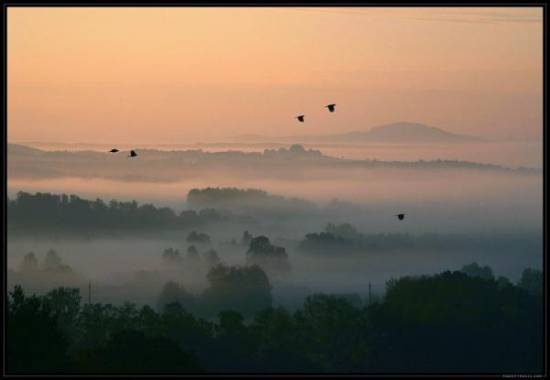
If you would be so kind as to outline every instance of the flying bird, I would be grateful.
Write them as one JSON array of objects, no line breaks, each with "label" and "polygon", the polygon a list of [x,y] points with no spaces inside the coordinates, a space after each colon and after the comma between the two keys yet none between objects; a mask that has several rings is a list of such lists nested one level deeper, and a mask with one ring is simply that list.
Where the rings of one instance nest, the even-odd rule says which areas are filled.
[{"label": "flying bird", "polygon": [[330,104],[326,106],[325,106],[330,112],[334,112],[335,110],[335,105],[337,104]]},{"label": "flying bird", "polygon": [[399,220],[403,220],[405,216],[405,214],[398,214],[394,216],[397,216]]},{"label": "flying bird", "polygon": [[115,148],[114,148],[110,150],[111,153],[115,153],[119,152],[119,150]]},{"label": "flying bird", "polygon": [[306,115],[300,115],[295,118],[297,118],[299,122],[304,122],[304,116]]},{"label": "flying bird", "polygon": [[128,157],[136,157],[137,155],[137,153],[133,150],[131,150]]}]

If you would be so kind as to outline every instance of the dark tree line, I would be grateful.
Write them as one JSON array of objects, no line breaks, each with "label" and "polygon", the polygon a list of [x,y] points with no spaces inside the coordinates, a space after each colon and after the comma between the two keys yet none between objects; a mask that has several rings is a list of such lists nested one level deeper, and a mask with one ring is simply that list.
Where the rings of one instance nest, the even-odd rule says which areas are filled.
[{"label": "dark tree line", "polygon": [[[81,304],[79,292],[65,288],[56,289],[43,296],[28,296],[17,286],[8,297],[7,373],[68,372],[91,373],[145,373],[150,372],[181,373],[220,372],[409,373],[413,372],[462,373],[541,373],[543,369],[543,306],[541,294],[526,290],[523,286],[537,281],[537,275],[530,272],[517,285],[456,271],[448,271],[432,276],[405,277],[388,282],[385,296],[378,301],[364,306],[355,306],[343,297],[319,294],[307,297],[301,307],[294,314],[281,307],[266,307],[247,320],[229,305],[213,319],[198,318],[178,302],[166,304],[159,312],[148,306],[139,308],[129,303],[119,306],[99,304]],[[241,275],[228,268],[221,268],[210,276],[216,284],[212,289],[226,288],[227,282]],[[242,294],[243,304],[250,295]]]},{"label": "dark tree line", "polygon": [[165,264],[170,265],[189,266],[193,267],[202,262],[206,263],[210,267],[214,266],[222,262],[216,250],[212,249],[208,249],[200,254],[195,246],[193,245],[188,247],[185,257],[178,249],[168,248],[163,251],[162,258]]},{"label": "dark tree line", "polygon": [[42,257],[31,251],[24,255],[19,265],[15,270],[8,268],[7,279],[9,284],[19,284],[24,286],[28,290],[36,290],[44,287],[50,289],[61,284],[75,286],[82,280],[80,274],[71,267],[65,263],[55,250],[49,249]]},{"label": "dark tree line", "polygon": [[501,236],[497,239],[492,236],[460,234],[445,234],[427,233],[420,235],[415,235],[400,233],[388,233],[366,234],[358,232],[352,225],[346,223],[338,225],[329,223],[323,232],[306,234],[299,244],[299,248],[302,252],[316,254],[345,254],[370,251],[427,250],[425,249],[440,250],[482,249],[491,250],[515,246],[532,249],[542,249],[542,236],[536,238],[532,235],[524,236],[519,235]]},{"label": "dark tree line", "polygon": [[187,196],[187,202],[192,208],[214,207],[220,210],[235,210],[244,211],[256,217],[260,216],[280,218],[287,218],[289,213],[293,215],[302,214],[310,214],[319,212],[317,207],[314,203],[298,198],[288,198],[281,196],[270,194],[265,191],[257,189],[244,189],[224,187],[220,188],[207,187],[202,189],[194,189],[190,190]]},{"label": "dark tree line", "polygon": [[[203,209],[198,212],[191,210],[186,210],[177,215],[172,209],[164,207],[158,208],[150,204],[138,205],[137,201],[127,202],[121,202],[114,200],[107,203],[100,199],[93,201],[83,199],[75,195],[40,193],[31,194],[24,192],[19,192],[14,200],[8,199],[8,227],[11,232],[23,231],[27,233],[41,231],[83,232],[88,231],[118,231],[179,229],[203,225],[207,223],[219,221],[224,217],[215,210],[211,209]],[[205,238],[199,234],[199,238]]]},{"label": "dark tree line", "polygon": [[217,203],[240,201],[266,201],[270,196],[266,191],[255,189],[224,188],[213,188],[209,187],[202,189],[191,189],[188,194],[187,199],[188,202],[193,205],[199,205]]}]

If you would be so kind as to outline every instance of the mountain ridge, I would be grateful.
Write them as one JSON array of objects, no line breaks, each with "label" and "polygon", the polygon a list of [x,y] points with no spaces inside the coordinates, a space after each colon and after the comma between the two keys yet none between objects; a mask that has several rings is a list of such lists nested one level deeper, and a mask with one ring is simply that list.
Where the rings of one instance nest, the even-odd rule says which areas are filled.
[{"label": "mountain ridge", "polygon": [[382,142],[389,143],[393,142],[398,143],[446,143],[469,142],[485,142],[489,140],[467,135],[453,133],[440,128],[430,126],[421,123],[407,122],[398,122],[380,125],[372,127],[367,130],[358,130],[336,134],[318,135],[304,135],[273,137],[250,134],[236,136],[235,139],[243,139],[247,141],[278,141],[309,142],[334,142],[338,143],[347,142]]}]

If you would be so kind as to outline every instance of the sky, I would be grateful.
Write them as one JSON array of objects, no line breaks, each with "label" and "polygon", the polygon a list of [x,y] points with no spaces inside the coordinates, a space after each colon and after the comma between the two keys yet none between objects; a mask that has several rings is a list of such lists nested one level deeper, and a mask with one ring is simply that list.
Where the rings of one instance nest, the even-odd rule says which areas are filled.
[{"label": "sky", "polygon": [[[543,8],[523,7],[362,8],[224,7],[95,8],[77,7],[8,7],[8,141],[31,141],[105,143],[183,143],[216,140],[246,134],[273,136],[329,134],[368,129],[373,126],[400,121],[420,122],[453,132],[498,139],[542,139],[543,124],[542,91],[543,64],[542,60]],[[330,114],[322,106],[337,103],[336,113]],[[299,114],[306,114],[306,124],[298,123],[294,117]]]}]

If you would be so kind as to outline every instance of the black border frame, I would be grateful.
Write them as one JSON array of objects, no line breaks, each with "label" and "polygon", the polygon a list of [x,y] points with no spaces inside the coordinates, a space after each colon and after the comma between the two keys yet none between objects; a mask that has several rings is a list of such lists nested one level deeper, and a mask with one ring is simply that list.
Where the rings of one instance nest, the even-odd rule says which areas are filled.
[{"label": "black border frame", "polygon": [[[447,2],[443,1],[397,1],[393,2],[373,1],[348,1],[338,2],[329,0],[310,2],[286,0],[275,1],[270,0],[251,2],[243,1],[223,2],[211,0],[197,1],[178,1],[162,0],[157,3],[152,0],[119,0],[110,2],[102,0],[95,2],[79,0],[56,0],[52,1],[12,0],[2,2],[3,60],[2,58],[4,83],[3,90],[3,155],[3,188],[2,211],[3,223],[2,234],[4,251],[2,274],[4,278],[2,282],[3,293],[2,302],[3,309],[2,318],[2,377],[115,377],[210,377],[214,376],[231,377],[377,377],[447,377],[451,378],[470,377],[531,378],[539,378],[548,376],[547,339],[547,264],[546,255],[547,249],[546,212],[547,201],[546,197],[547,161],[547,101],[546,97],[547,65],[547,27],[546,18],[547,10],[546,1],[530,1],[526,2],[505,0],[494,2],[466,0],[458,2],[456,0]],[[479,7],[543,7],[543,44],[542,48],[543,70],[543,171],[543,274],[544,287],[543,292],[544,301],[543,312],[544,324],[543,328],[544,340],[544,368],[542,374],[484,374],[468,373],[460,374],[438,373],[376,373],[354,374],[336,373],[332,374],[316,373],[309,374],[297,373],[242,373],[196,374],[77,374],[11,375],[6,373],[6,315],[7,279],[7,150],[8,143],[7,100],[7,15],[9,7],[204,7],[286,7],[284,6],[303,7],[351,7]]]}]

